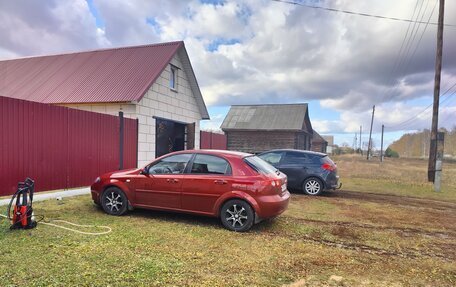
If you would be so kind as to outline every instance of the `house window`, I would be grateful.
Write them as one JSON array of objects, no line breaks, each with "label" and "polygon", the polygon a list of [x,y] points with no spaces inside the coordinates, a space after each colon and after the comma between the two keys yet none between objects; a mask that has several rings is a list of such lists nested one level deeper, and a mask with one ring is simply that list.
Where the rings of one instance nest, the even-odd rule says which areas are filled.
[{"label": "house window", "polygon": [[170,79],[170,89],[175,90],[177,90],[177,78],[178,68],[172,65],[171,64]]}]

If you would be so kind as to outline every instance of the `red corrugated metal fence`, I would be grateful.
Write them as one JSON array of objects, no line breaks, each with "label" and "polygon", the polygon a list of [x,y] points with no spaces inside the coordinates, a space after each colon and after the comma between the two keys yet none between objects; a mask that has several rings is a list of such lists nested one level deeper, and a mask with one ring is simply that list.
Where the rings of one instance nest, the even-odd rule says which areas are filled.
[{"label": "red corrugated metal fence", "polygon": [[218,133],[204,131],[200,131],[200,148],[203,149],[213,149],[226,150],[227,148],[227,142],[226,135]]},{"label": "red corrugated metal fence", "polygon": [[[68,108],[8,98],[0,97],[0,196],[12,194],[15,190],[18,182],[30,177],[36,181],[36,190],[38,191],[77,187],[90,185],[97,176],[105,172],[119,169],[120,124],[119,117],[77,110]],[[137,157],[137,121],[132,119],[124,119],[125,136],[124,141],[124,168],[136,167]]]}]

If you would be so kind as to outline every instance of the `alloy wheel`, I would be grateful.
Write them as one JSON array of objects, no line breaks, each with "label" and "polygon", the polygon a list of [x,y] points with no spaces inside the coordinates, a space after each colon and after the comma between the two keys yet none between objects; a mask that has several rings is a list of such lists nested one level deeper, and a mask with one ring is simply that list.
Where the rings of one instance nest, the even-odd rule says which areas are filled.
[{"label": "alloy wheel", "polygon": [[226,211],[225,217],[226,221],[230,223],[231,224],[233,228],[238,228],[243,227],[246,223],[248,219],[247,212],[245,208],[236,204],[231,205]]},{"label": "alloy wheel", "polygon": [[305,190],[308,194],[313,195],[319,194],[321,187],[320,183],[316,180],[313,179],[308,181],[305,184]]},{"label": "alloy wheel", "polygon": [[111,192],[107,194],[105,198],[106,200],[106,207],[110,209],[113,213],[119,212],[123,204],[123,201],[121,195],[116,192]]}]

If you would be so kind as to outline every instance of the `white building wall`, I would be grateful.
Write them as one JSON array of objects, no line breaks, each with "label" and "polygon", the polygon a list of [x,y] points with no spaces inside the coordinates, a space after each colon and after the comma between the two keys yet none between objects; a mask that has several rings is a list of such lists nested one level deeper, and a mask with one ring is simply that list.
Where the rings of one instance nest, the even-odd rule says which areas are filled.
[{"label": "white building wall", "polygon": [[199,147],[200,138],[200,125],[201,115],[194,96],[192,92],[178,55],[176,54],[170,63],[178,68],[177,77],[177,90],[172,90],[169,86],[169,79],[171,71],[170,65],[168,65],[143,98],[136,106],[136,113],[139,120],[139,128],[138,163],[140,167],[155,158],[155,141],[156,121],[154,117],[158,117],[185,123],[195,123],[195,147]]},{"label": "white building wall", "polygon": [[73,104],[67,104],[61,105],[72,108],[89,111],[113,115],[118,115],[119,111],[123,111],[126,118],[138,118],[138,167],[146,164],[155,158],[155,137],[156,121],[154,117],[158,117],[185,123],[195,123],[195,148],[200,147],[200,121],[202,117],[194,96],[191,90],[186,74],[182,68],[182,64],[177,53],[170,63],[180,69],[177,71],[177,89],[173,90],[169,87],[170,65],[167,66],[139,103],[127,103]]}]

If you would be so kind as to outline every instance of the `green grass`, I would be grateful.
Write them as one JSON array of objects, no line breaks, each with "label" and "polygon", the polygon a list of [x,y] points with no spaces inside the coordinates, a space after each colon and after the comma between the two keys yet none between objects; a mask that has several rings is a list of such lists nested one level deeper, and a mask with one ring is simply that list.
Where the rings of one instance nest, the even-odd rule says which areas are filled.
[{"label": "green grass", "polygon": [[[0,286],[280,286],[303,280],[310,286],[329,286],[331,275],[343,276],[345,286],[456,286],[456,204],[450,187],[438,197],[422,182],[414,183],[412,174],[401,181],[393,177],[394,172],[387,172],[375,179],[372,163],[357,162],[356,166],[363,165],[359,172],[348,170],[353,159],[338,159],[338,165],[346,191],[339,191],[317,198],[293,193],[289,209],[276,219],[260,223],[247,233],[235,233],[225,230],[216,219],[188,215],[137,210],[120,217],[108,216],[93,204],[89,196],[80,196],[57,201],[35,202],[35,213],[44,215],[48,219],[62,219],[81,224],[110,225],[112,233],[100,236],[87,236],[40,224],[36,229],[25,231],[10,231],[8,222],[0,218]],[[407,173],[408,162],[398,161],[393,165],[397,172]],[[96,232],[101,230],[94,228],[81,229]]]},{"label": "green grass", "polygon": [[355,178],[343,178],[343,189],[364,192],[370,192],[403,196],[408,196],[440,200],[456,201],[456,192],[441,192],[439,193],[434,191],[432,184],[415,184],[405,183],[398,181],[394,181],[382,179],[375,179]]},{"label": "green grass", "polygon": [[[112,234],[95,237],[77,234],[40,224],[36,229],[27,231],[9,231],[7,222],[2,219],[0,227],[0,280],[3,286],[139,286],[277,286],[304,278],[313,284],[326,284],[329,277],[334,274],[343,276],[350,285],[371,281],[372,285],[398,283],[408,285],[437,283],[442,286],[451,286],[456,282],[454,265],[446,260],[426,256],[420,259],[378,255],[319,243],[319,239],[339,243],[356,243],[398,252],[412,243],[420,242],[425,251],[432,247],[432,242],[421,235],[403,239],[394,232],[359,228],[341,228],[336,226],[305,221],[307,210],[319,210],[306,218],[330,223],[347,217],[347,208],[342,204],[336,209],[338,198],[310,198],[295,194],[289,211],[274,221],[264,222],[256,226],[251,232],[242,234],[226,231],[215,219],[149,211],[135,211],[121,217],[114,217],[106,215],[91,203],[89,195],[66,199],[60,204],[56,201],[36,202],[36,214],[44,214],[48,218],[59,218],[82,224],[109,225],[113,230]],[[381,209],[374,203],[367,203],[358,207],[357,216],[352,215],[354,221],[381,225],[381,222],[371,222],[362,216],[366,211]],[[455,239],[451,238],[451,244],[455,244]],[[431,226],[423,226],[427,230]],[[343,204],[353,204],[349,201]],[[445,241],[436,239],[440,243]]]},{"label": "green grass", "polygon": [[435,192],[433,184],[427,181],[427,161],[419,159],[386,158],[382,163],[376,158],[369,161],[358,155],[347,155],[343,156],[335,156],[333,160],[337,162],[340,177],[343,184],[343,189],[364,192],[371,192],[424,198],[456,202],[456,163],[445,162],[443,166],[442,185],[441,192]]}]

